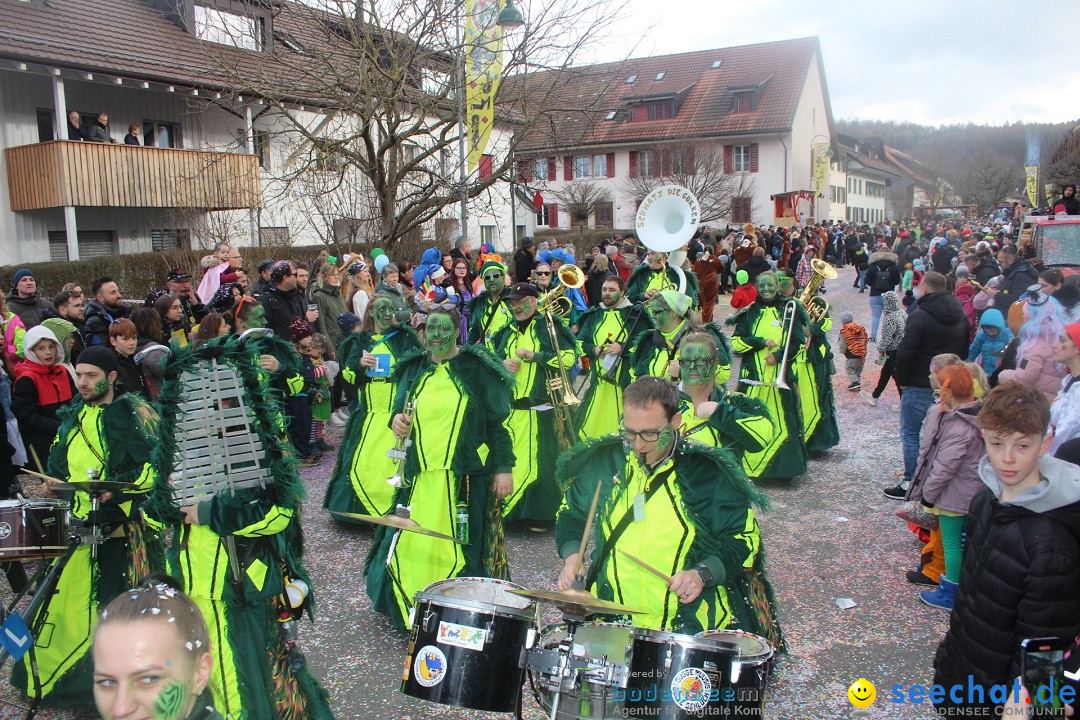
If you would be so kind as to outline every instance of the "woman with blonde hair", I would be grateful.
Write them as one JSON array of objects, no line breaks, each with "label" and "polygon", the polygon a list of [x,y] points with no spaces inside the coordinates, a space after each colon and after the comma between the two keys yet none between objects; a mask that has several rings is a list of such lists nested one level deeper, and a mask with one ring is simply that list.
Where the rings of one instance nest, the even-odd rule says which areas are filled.
[{"label": "woman with blonde hair", "polygon": [[602,286],[606,277],[613,271],[608,257],[604,254],[593,255],[587,274],[585,285],[585,291],[588,307],[594,307],[600,304],[602,293]]},{"label": "woman with blonde hair", "polygon": [[375,293],[375,287],[369,266],[360,258],[350,263],[346,270],[348,281],[346,292],[346,305],[360,320],[362,325],[365,319],[370,302]]}]

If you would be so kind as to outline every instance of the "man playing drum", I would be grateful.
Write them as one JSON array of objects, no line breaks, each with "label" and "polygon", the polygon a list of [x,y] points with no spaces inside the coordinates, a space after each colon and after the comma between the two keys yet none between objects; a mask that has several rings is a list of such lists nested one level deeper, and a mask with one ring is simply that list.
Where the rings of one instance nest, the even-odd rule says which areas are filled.
[{"label": "man playing drum", "polygon": [[[565,563],[559,579],[559,590],[569,589],[574,581],[579,560],[578,549],[598,482],[601,487],[593,533],[594,547],[585,587],[602,599],[611,600],[645,612],[632,616],[637,627],[693,634],[703,630],[734,627],[766,637],[777,649],[784,646],[774,609],[772,590],[764,574],[760,532],[752,504],[765,507],[765,498],[755,491],[733,456],[726,450],[685,442],[680,436],[679,392],[672,382],[647,376],[632,383],[624,392],[621,437],[612,436],[580,444],[560,457],[556,476],[566,490],[556,523],[556,543]],[[627,552],[672,578],[667,583],[628,558]]]}]

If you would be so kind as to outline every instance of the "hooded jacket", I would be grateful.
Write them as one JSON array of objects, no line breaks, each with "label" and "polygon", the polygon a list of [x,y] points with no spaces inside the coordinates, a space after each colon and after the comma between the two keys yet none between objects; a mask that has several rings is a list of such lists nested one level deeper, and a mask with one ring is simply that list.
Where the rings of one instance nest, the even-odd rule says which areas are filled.
[{"label": "hooded jacket", "polygon": [[[994,373],[997,369],[1003,352],[1013,337],[1013,333],[1006,325],[1004,318],[999,310],[992,308],[986,310],[983,314],[979,324],[980,328],[974,339],[967,358],[967,362],[973,362],[981,355],[980,364],[988,376]],[[984,328],[996,328],[998,332],[997,336],[992,336],[986,332]]]},{"label": "hooded jacket", "polygon": [[[1054,204],[1053,210],[1055,214],[1060,211],[1064,212],[1068,215],[1080,215],[1080,201],[1076,197],[1076,185],[1071,183],[1064,186],[1062,190],[1063,195]],[[1064,196],[1064,191],[1069,188],[1073,189],[1073,195],[1068,197]]]},{"label": "hooded jacket", "polygon": [[878,347],[879,352],[884,353],[893,352],[898,349],[903,338],[907,314],[901,307],[899,298],[895,291],[888,291],[882,294],[882,311],[881,322],[879,330]]},{"label": "hooded jacket", "polygon": [[25,328],[29,329],[39,324],[43,318],[43,312],[52,309],[52,304],[37,293],[27,298],[20,298],[16,290],[12,289],[6,297],[8,309],[20,318]]},{"label": "hooded jacket", "polygon": [[109,325],[117,319],[130,317],[131,311],[129,307],[122,304],[115,308],[107,306],[95,298],[87,303],[84,316],[83,336],[85,347],[101,345],[109,348]]},{"label": "hooded jacket", "polygon": [[1002,370],[998,375],[998,382],[1012,381],[1027,385],[1033,385],[1039,389],[1053,402],[1061,385],[1061,381],[1067,372],[1064,368],[1055,363],[1052,343],[1039,338],[1026,347],[1018,346],[1016,364],[1015,368]]},{"label": "hooded jacket", "polygon": [[944,412],[940,402],[931,406],[924,421],[919,459],[906,498],[910,500],[920,500],[941,510],[967,515],[972,498],[983,488],[978,471],[979,463],[984,454],[981,432],[975,421],[981,405],[975,402]]},{"label": "hooded jacket", "polygon": [[[18,422],[23,441],[34,448],[41,463],[47,463],[50,447],[60,425],[58,409],[70,403],[76,391],[75,385],[70,374],[64,365],[64,350],[52,331],[41,325],[28,330],[25,338],[26,360],[17,366],[16,377],[12,392],[11,410]],[[54,365],[44,366],[30,349],[43,340],[50,340],[57,344],[57,353]]]},{"label": "hooded jacket", "polygon": [[1038,282],[1038,273],[1027,261],[1018,258],[1010,267],[1001,272],[1004,280],[995,299],[994,306],[1007,316],[1008,308],[1020,298],[1022,294],[1026,292],[1028,287]]},{"label": "hooded jacket", "polygon": [[886,250],[880,250],[874,252],[870,257],[870,264],[867,274],[866,283],[870,290],[870,296],[877,296],[890,290],[894,290],[901,280],[901,274],[899,270],[897,256],[893,253]]},{"label": "hooded jacket", "polygon": [[983,259],[974,269],[971,274],[979,285],[985,287],[991,279],[1000,275],[1001,273],[1000,267],[991,259]]},{"label": "hooded jacket", "polygon": [[763,273],[771,270],[771,267],[764,257],[753,256],[748,260],[740,265],[739,269],[746,270],[748,277],[748,283],[752,285],[755,284],[757,277]]},{"label": "hooded jacket", "polygon": [[1055,455],[1058,449],[1064,442],[1080,436],[1080,384],[1070,374],[1063,378],[1057,397],[1051,408],[1051,427],[1055,433],[1048,454]]},{"label": "hooded jacket", "polygon": [[[1046,637],[1075,638],[1080,632],[1080,506],[1080,467],[1051,457],[1040,458],[1038,468],[1043,481],[1006,503],[1000,500],[1002,485],[988,458],[981,459],[978,473],[985,487],[976,494],[970,506],[961,577],[949,628],[936,653],[934,683],[945,686],[1009,684],[1020,672],[1020,641],[1025,638]],[[948,691],[938,709],[951,704]],[[980,705],[994,706],[987,696]]]},{"label": "hooded jacket", "polygon": [[926,293],[919,301],[917,309],[908,317],[903,338],[897,351],[894,376],[900,387],[930,388],[929,372],[932,358],[941,353],[952,353],[966,358],[969,333],[968,323],[961,305],[954,295],[945,291]]}]

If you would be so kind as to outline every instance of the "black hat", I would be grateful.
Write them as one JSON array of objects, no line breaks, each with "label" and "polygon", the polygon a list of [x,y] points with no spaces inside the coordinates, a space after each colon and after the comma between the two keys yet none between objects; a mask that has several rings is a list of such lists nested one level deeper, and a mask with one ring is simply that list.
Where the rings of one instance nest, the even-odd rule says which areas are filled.
[{"label": "black hat", "polygon": [[184,280],[188,280],[192,278],[192,275],[181,269],[175,268],[170,270],[166,279],[167,282],[180,282]]},{"label": "black hat", "polygon": [[257,267],[259,273],[266,271],[276,263],[276,260],[272,259],[267,259],[260,262]]},{"label": "black hat", "polygon": [[507,298],[511,300],[518,300],[527,297],[538,297],[539,293],[538,287],[533,283],[520,282],[513,285],[508,293]]},{"label": "black hat", "polygon": [[88,364],[93,365],[101,369],[106,375],[111,372],[118,371],[119,364],[117,354],[113,349],[102,346],[93,346],[82,351],[77,358],[77,364]]},{"label": "black hat", "polygon": [[522,248],[529,248],[534,246],[535,242],[533,238],[527,236],[522,238],[521,245]]}]

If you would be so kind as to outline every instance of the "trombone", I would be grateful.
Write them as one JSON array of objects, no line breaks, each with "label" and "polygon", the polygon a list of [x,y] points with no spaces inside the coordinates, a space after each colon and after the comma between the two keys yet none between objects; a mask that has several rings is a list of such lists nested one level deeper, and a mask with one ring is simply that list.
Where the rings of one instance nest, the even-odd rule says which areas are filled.
[{"label": "trombone", "polygon": [[[767,386],[783,390],[791,390],[790,386],[785,382],[786,369],[789,359],[789,353],[794,327],[798,313],[798,300],[790,299],[785,303],[781,326],[785,330],[782,354],[775,380]],[[746,379],[741,379],[741,383],[751,386],[761,386],[767,384],[761,381]]]},{"label": "trombone", "polygon": [[573,302],[566,295],[567,289],[577,289],[583,287],[585,280],[584,272],[575,264],[567,263],[559,267],[557,273],[560,284],[540,297],[537,304],[537,312],[546,315],[552,314],[565,318],[569,317],[573,308]]}]

